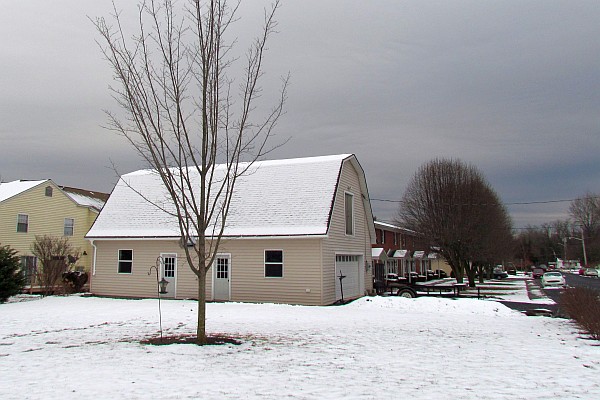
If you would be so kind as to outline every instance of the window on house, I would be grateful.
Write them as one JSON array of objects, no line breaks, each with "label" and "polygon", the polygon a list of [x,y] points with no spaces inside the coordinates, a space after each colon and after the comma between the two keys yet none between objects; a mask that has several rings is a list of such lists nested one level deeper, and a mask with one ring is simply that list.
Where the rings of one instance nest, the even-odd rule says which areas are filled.
[{"label": "window on house", "polygon": [[53,193],[53,188],[51,186],[47,186],[45,189],[45,196],[50,197],[52,197]]},{"label": "window on house", "polygon": [[265,277],[278,278],[283,278],[283,250],[265,250]]},{"label": "window on house", "polygon": [[354,227],[353,204],[353,195],[350,193],[345,193],[345,215],[346,235],[354,235]]},{"label": "window on house", "polygon": [[64,236],[73,236],[74,232],[74,219],[72,218],[65,218],[64,221]]},{"label": "window on house", "polygon": [[133,250],[118,250],[118,273],[131,274],[132,272]]},{"label": "window on house", "polygon": [[394,235],[393,237],[394,241],[394,245],[397,245],[398,243],[398,235],[395,231],[393,234]]},{"label": "window on house", "polygon": [[28,232],[28,215],[26,214],[18,214],[17,223],[17,232],[21,232],[26,233]]}]

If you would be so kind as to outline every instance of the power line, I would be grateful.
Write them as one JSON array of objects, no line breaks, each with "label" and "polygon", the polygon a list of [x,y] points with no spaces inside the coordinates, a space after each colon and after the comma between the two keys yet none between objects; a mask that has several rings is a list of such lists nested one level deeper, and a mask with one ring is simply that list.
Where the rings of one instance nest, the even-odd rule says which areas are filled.
[{"label": "power line", "polygon": [[[503,202],[502,205],[525,205],[546,204],[557,203],[572,202],[577,200],[581,200],[584,198],[575,198],[573,199],[547,200],[543,201],[514,202]],[[381,199],[371,198],[371,201],[387,202],[394,203],[403,203],[403,200]],[[472,203],[470,204],[462,204],[465,205],[488,205],[488,203]],[[597,199],[600,198],[600,196],[590,196]]]}]

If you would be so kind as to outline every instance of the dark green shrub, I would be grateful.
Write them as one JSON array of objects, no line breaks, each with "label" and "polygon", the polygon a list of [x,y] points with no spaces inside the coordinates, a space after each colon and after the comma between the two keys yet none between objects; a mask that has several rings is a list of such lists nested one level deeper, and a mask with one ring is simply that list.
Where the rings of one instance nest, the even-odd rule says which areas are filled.
[{"label": "dark green shrub", "polygon": [[0,303],[5,302],[8,298],[21,292],[25,284],[25,279],[20,270],[20,258],[16,255],[17,251],[7,246],[0,246]]}]

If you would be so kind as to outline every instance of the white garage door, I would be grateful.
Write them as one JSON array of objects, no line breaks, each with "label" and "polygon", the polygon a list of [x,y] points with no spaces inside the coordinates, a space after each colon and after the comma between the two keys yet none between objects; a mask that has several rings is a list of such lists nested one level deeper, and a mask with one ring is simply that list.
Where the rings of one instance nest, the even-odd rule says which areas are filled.
[{"label": "white garage door", "polygon": [[[360,256],[356,255],[336,255],[336,276],[335,281],[336,301],[342,299],[342,288],[344,300],[358,297],[362,295],[364,290],[364,285],[361,273],[360,262]],[[346,276],[344,277],[340,286],[340,271],[342,276]]]}]

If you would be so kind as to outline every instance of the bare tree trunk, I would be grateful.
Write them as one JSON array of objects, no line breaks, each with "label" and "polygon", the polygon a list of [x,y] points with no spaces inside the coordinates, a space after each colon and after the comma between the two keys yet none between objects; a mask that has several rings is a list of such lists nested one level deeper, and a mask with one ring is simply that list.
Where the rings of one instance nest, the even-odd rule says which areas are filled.
[{"label": "bare tree trunk", "polygon": [[198,301],[197,324],[197,344],[202,345],[207,343],[206,330],[205,322],[206,320],[206,291],[205,289],[206,285],[207,269],[202,266],[200,266],[199,270],[200,272],[198,276]]}]

